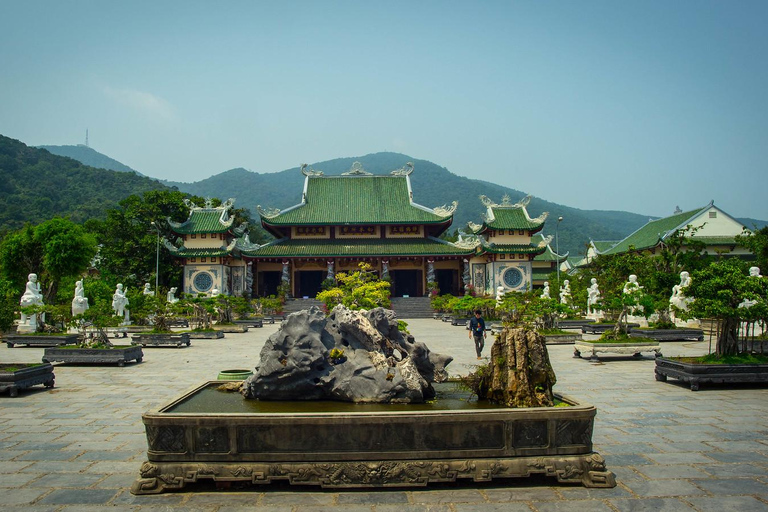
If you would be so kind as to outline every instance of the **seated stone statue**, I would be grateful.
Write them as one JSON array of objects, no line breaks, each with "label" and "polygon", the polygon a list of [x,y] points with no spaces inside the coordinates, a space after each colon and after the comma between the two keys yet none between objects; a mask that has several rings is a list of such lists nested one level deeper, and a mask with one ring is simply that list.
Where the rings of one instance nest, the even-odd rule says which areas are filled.
[{"label": "seated stone statue", "polygon": [[[40,285],[38,281],[37,274],[33,273],[28,275],[25,291],[20,299],[20,307],[37,306],[44,306],[43,297]],[[36,315],[29,316],[22,312],[19,327],[19,331],[35,331],[37,327],[37,322]],[[45,312],[41,316],[41,321],[45,321]]]},{"label": "seated stone statue", "polygon": [[588,295],[587,302],[587,315],[593,314],[591,315],[597,314],[595,307],[600,298],[601,293],[600,292],[596,277],[591,279],[591,284],[587,291]]},{"label": "seated stone statue", "polygon": [[542,293],[540,297],[543,299],[550,299],[550,290],[549,283],[550,282],[546,281],[544,283],[544,287]]},{"label": "seated stone statue", "polygon": [[570,287],[569,280],[564,280],[563,285],[560,289],[559,297],[562,304],[569,304],[571,297],[571,291]]},{"label": "seated stone statue", "polygon": [[84,290],[82,280],[77,280],[76,285],[74,296],[71,307],[72,307],[72,315],[74,316],[83,314],[89,308],[88,299],[84,295]]},{"label": "seated stone statue", "polygon": [[636,275],[632,274],[633,275],[629,275],[628,281],[624,284],[623,293],[626,294],[633,294],[639,292],[643,287],[638,283]]},{"label": "seated stone statue", "polygon": [[749,272],[750,277],[762,277],[760,273],[760,269],[759,267],[753,266],[754,267],[750,267]]},{"label": "seated stone statue", "polygon": [[150,283],[145,283],[144,288],[142,293],[145,295],[150,296],[154,296],[155,294],[155,292],[151,290],[151,288]]},{"label": "seated stone statue", "polygon": [[670,305],[682,310],[687,310],[690,300],[690,299],[685,296],[683,289],[691,284],[691,279],[689,274],[686,270],[680,273],[680,283],[674,286],[673,285],[672,294],[670,298]]},{"label": "seated stone statue", "polygon": [[496,297],[496,301],[497,305],[501,304],[503,297],[505,293],[505,290],[503,286],[498,286],[497,288]]},{"label": "seated stone statue", "polygon": [[176,294],[177,288],[175,287],[171,287],[167,294],[167,302],[168,302],[172,304],[177,303],[179,299],[175,297],[175,292]]},{"label": "seated stone statue", "polygon": [[221,294],[218,288],[214,287],[213,286],[210,293],[211,297],[215,297]]},{"label": "seated stone statue", "polygon": [[113,295],[112,307],[116,316],[122,316],[124,319],[124,324],[130,321],[129,310],[125,307],[130,304],[127,295],[126,297],[127,287],[124,291],[122,284],[118,284]]}]

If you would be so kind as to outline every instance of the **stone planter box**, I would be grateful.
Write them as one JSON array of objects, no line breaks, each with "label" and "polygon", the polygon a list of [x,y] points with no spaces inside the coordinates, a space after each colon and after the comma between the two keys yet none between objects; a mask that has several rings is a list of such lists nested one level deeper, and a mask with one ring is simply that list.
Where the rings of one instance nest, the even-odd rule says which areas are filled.
[{"label": "stone planter box", "polygon": [[211,331],[194,331],[187,333],[190,339],[220,339],[225,337],[223,331],[219,330],[215,330]]},{"label": "stone planter box", "polygon": [[768,383],[768,364],[739,364],[735,365],[719,364],[695,364],[667,358],[658,358],[656,362],[655,377],[657,381],[666,381],[670,377],[689,383],[691,391],[697,391],[701,383]]},{"label": "stone planter box", "polygon": [[237,325],[243,325],[249,327],[258,328],[262,328],[264,320],[263,318],[251,318],[247,319],[240,319],[233,321]]},{"label": "stone planter box", "polygon": [[212,329],[220,331],[223,333],[243,333],[248,332],[249,326],[247,325],[241,325],[236,324],[232,325],[214,325]]},{"label": "stone planter box", "polygon": [[451,325],[454,326],[467,326],[469,321],[470,321],[470,318],[467,318],[462,317],[458,318],[452,318],[451,321]]},{"label": "stone planter box", "polygon": [[132,335],[132,345],[140,345],[143,347],[168,346],[175,346],[179,347],[191,345],[190,337],[188,333],[158,334],[152,333],[154,334],[136,334]]},{"label": "stone planter box", "polygon": [[591,324],[595,322],[595,320],[589,319],[570,319],[568,320],[561,320],[556,323],[558,328],[563,329],[580,329],[583,325]]},{"label": "stone planter box", "polygon": [[112,348],[80,348],[76,347],[68,348],[57,347],[45,349],[42,361],[47,362],[79,363],[100,364],[117,364],[117,366],[122,367],[128,362],[134,360],[139,364],[143,359],[143,352],[141,346],[116,346]]},{"label": "stone planter box", "polygon": [[636,357],[640,357],[643,352],[653,352],[656,358],[661,357],[661,351],[659,343],[654,341],[642,342],[644,341],[613,343],[597,343],[586,341],[578,341],[574,343],[574,357],[579,358],[583,357],[582,353],[588,353],[590,361],[599,361],[599,354],[606,354],[629,355]]},{"label": "stone planter box", "polygon": [[[141,466],[139,478],[130,489],[133,494],[151,494],[180,489],[199,480],[266,484],[277,481],[334,488],[364,488],[424,486],[430,483],[470,479],[476,481],[523,477],[539,474],[555,477],[561,482],[581,484],[588,487],[615,487],[615,476],[605,468],[604,458],[593,451],[592,436],[596,407],[561,397],[571,407],[522,408],[484,407],[441,410],[428,404],[408,405],[376,404],[364,409],[360,404],[347,404],[350,408],[329,412],[329,402],[268,402],[263,405],[272,411],[259,409],[257,400],[231,410],[225,407],[231,401],[244,401],[238,393],[222,394],[209,387],[221,385],[221,381],[212,381],[194,389],[167,405],[142,416],[148,443],[148,461]],[[211,398],[215,407],[199,407],[196,394],[219,393]]]},{"label": "stone planter box", "polygon": [[[607,331],[613,330],[615,328],[615,324],[586,324],[581,326],[582,333],[587,334],[601,334]],[[627,323],[627,333],[631,332],[633,328],[641,327],[639,323]]]},{"label": "stone planter box", "polygon": [[9,349],[17,345],[24,345],[38,347],[53,347],[61,345],[69,345],[77,343],[78,339],[78,334],[50,335],[37,335],[33,334],[27,335],[20,335],[5,335],[3,338]]},{"label": "stone planter box", "polygon": [[643,338],[652,339],[658,341],[682,341],[687,340],[704,341],[704,334],[702,329],[691,329],[679,328],[677,329],[634,329],[629,333],[631,338]]},{"label": "stone planter box", "polygon": [[18,396],[18,391],[38,384],[42,384],[48,388],[53,388],[55,378],[52,365],[48,363],[41,364],[19,363],[11,363],[9,364],[0,364],[0,392],[9,391],[10,396],[14,397]]},{"label": "stone planter box", "polygon": [[557,344],[571,344],[582,340],[582,335],[577,333],[571,334],[549,334],[545,335],[546,343],[554,345]]}]

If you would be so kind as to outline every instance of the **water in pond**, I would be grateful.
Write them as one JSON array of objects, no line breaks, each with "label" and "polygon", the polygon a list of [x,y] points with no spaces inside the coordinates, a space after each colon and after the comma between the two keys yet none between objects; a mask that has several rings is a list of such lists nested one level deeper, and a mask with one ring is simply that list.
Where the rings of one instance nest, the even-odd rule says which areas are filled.
[{"label": "water in pond", "polygon": [[212,383],[197,391],[180,402],[163,410],[168,413],[248,414],[259,413],[287,414],[302,413],[346,413],[399,412],[454,410],[473,410],[503,408],[503,406],[470,400],[469,393],[459,388],[456,383],[442,383],[433,385],[437,394],[437,399],[428,403],[418,404],[360,404],[336,401],[272,401],[246,400],[238,392],[223,392],[216,389],[220,383]]}]

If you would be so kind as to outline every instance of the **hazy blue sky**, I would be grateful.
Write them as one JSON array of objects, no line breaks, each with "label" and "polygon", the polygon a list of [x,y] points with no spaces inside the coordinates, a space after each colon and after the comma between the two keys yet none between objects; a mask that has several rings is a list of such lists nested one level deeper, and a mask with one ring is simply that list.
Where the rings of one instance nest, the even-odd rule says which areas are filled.
[{"label": "hazy blue sky", "polygon": [[33,145],[82,144],[88,127],[91,147],[153,177],[193,182],[235,167],[270,173],[306,163],[389,150],[445,165],[453,173],[506,185],[552,201],[581,208],[625,210],[659,216],[704,205],[711,201],[733,215],[768,219],[768,1],[656,1],[358,2],[34,1],[0,0],[0,133]]}]

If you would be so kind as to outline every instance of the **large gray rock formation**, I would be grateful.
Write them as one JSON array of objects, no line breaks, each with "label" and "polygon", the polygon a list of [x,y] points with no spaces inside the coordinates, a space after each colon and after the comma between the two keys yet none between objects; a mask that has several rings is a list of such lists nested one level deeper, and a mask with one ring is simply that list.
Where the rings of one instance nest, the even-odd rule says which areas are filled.
[{"label": "large gray rock formation", "polygon": [[[336,306],[327,318],[317,306],[289,315],[276,333],[269,337],[261,353],[261,361],[256,373],[245,382],[242,391],[245,397],[266,400],[316,400],[321,399],[357,402],[389,402],[418,403],[435,397],[431,382],[443,380],[446,376],[445,367],[452,361],[452,357],[431,353],[423,343],[415,342],[413,336],[398,331],[398,323],[393,311],[382,308],[365,311],[353,311],[343,306]],[[334,349],[344,352],[342,357],[333,358],[330,352]]]}]

